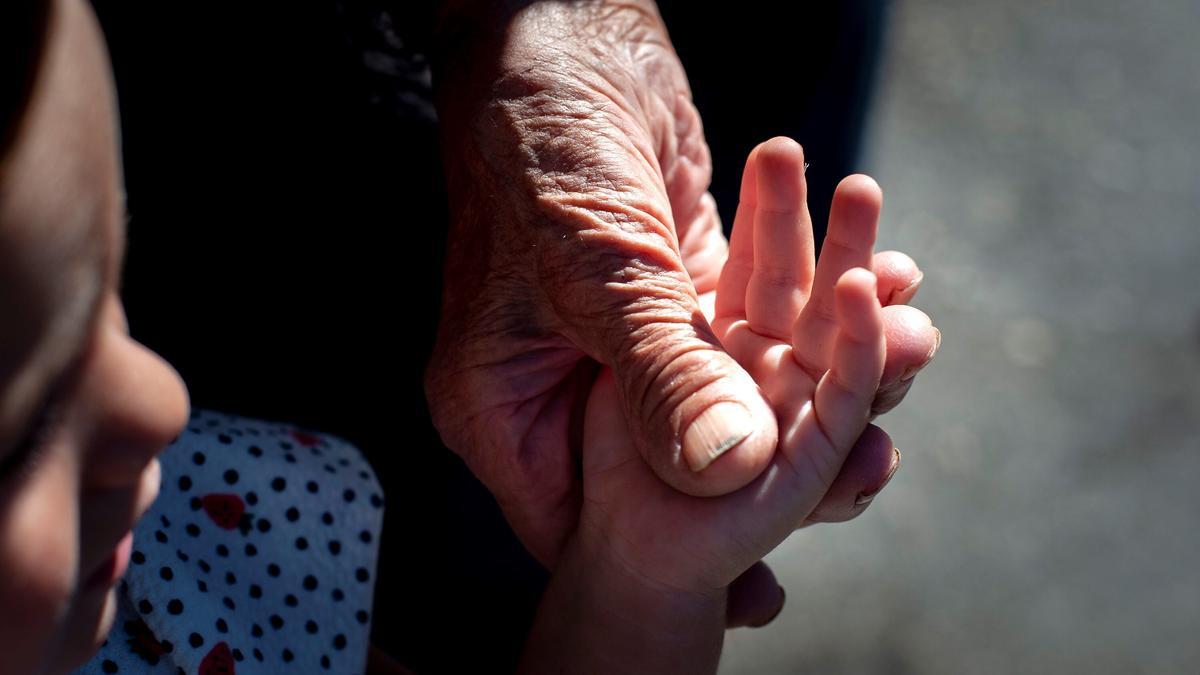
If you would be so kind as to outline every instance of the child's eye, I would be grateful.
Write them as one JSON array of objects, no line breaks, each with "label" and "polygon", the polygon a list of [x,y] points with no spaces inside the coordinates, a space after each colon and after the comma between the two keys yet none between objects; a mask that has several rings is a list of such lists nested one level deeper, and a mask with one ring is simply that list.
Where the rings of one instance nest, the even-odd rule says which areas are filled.
[{"label": "child's eye", "polygon": [[8,456],[0,461],[0,481],[6,480],[14,473],[22,469],[27,469],[44,446],[48,437],[57,424],[60,410],[58,393],[60,388],[56,387],[46,397],[41,406],[33,424]]}]

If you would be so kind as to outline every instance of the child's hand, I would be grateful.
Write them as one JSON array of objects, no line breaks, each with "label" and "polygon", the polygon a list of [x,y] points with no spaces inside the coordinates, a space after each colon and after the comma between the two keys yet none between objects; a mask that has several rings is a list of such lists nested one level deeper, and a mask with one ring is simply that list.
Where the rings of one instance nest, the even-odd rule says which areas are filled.
[{"label": "child's hand", "polygon": [[847,178],[835,194],[825,246],[819,264],[814,265],[812,236],[805,203],[802,156],[796,144],[781,140],[763,144],[748,162],[729,258],[718,285],[713,326],[728,352],[750,373],[771,402],[779,421],[780,443],[769,467],[756,481],[732,495],[701,499],[680,493],[660,481],[641,458],[627,430],[611,374],[605,371],[593,388],[584,428],[584,505],[578,534],[593,554],[601,552],[637,578],[662,589],[705,592],[723,588],[805,522],[832,486],[850,449],[866,427],[884,367],[883,316],[870,264],[881,200],[877,185],[864,175]]}]

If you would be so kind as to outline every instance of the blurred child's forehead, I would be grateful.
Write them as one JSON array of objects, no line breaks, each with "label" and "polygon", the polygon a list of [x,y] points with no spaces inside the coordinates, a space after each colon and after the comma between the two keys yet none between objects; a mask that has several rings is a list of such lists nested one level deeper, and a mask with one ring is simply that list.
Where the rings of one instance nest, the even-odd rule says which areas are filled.
[{"label": "blurred child's forehead", "polygon": [[85,323],[105,290],[114,286],[123,235],[123,209],[116,155],[115,113],[108,61],[97,25],[83,3],[61,2],[51,16],[41,63],[18,134],[0,161],[0,329],[0,399],[5,395],[5,375],[49,357],[63,340],[74,341],[81,321]]}]

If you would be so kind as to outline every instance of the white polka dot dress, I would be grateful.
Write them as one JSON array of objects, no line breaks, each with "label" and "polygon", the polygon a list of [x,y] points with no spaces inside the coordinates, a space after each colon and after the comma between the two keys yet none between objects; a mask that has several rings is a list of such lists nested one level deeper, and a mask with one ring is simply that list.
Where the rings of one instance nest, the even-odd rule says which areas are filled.
[{"label": "white polka dot dress", "polygon": [[212,675],[300,673],[364,673],[369,643],[372,595],[383,509],[383,493],[371,469],[354,447],[336,438],[287,426],[198,410],[185,431],[161,456],[163,483],[158,500],[135,528],[130,567],[118,589],[119,606],[113,629],[101,650],[78,674],[148,673]]}]

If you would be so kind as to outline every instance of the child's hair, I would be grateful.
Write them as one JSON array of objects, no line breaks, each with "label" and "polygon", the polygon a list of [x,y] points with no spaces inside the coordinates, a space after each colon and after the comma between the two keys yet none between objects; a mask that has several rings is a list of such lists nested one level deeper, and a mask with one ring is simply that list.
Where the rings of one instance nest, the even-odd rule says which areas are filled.
[{"label": "child's hair", "polygon": [[12,142],[24,112],[35,77],[45,36],[49,4],[48,0],[3,0],[0,4],[0,158],[4,157]]}]

